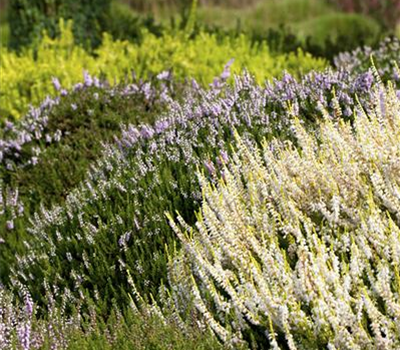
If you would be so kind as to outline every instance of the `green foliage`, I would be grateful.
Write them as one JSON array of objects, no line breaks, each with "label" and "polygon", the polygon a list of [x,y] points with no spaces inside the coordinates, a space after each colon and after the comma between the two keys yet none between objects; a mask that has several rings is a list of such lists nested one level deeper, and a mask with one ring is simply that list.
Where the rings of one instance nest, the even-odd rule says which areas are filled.
[{"label": "green foliage", "polygon": [[400,0],[375,1],[377,0],[328,0],[337,6],[341,9],[345,11],[350,12],[362,13],[368,15],[377,19],[381,23],[388,28],[393,29],[397,24],[399,20],[400,16]]},{"label": "green foliage", "polygon": [[113,41],[110,35],[105,34],[101,46],[95,50],[95,56],[91,55],[80,46],[74,44],[74,40],[71,30],[72,23],[60,22],[61,37],[55,39],[45,36],[36,48],[27,48],[19,54],[2,49],[0,60],[3,81],[1,88],[0,103],[3,117],[11,117],[17,118],[26,113],[29,104],[37,105],[47,95],[53,95],[55,91],[51,83],[52,77],[57,77],[66,89],[81,80],[83,70],[87,70],[92,75],[105,77],[109,82],[122,81],[134,71],[138,77],[146,78],[165,70],[172,70],[175,77],[181,80],[194,78],[204,85],[211,83],[229,59],[234,58],[233,73],[240,73],[244,68],[254,74],[259,82],[281,76],[284,69],[297,76],[312,70],[324,68],[327,64],[323,59],[316,59],[301,51],[287,54],[272,54],[264,41],[253,45],[250,38],[244,35],[219,38],[215,34],[201,33],[191,39],[185,32],[167,33],[160,37],[144,32],[140,43],[131,43],[127,41]]},{"label": "green foliage", "polygon": [[8,23],[0,23],[0,50],[2,47],[6,47],[8,45],[9,35],[9,27]]},{"label": "green foliage", "polygon": [[[62,204],[67,194],[85,178],[90,165],[100,158],[104,150],[104,144],[111,142],[121,134],[121,124],[129,124],[152,123],[166,110],[166,104],[161,95],[165,93],[180,100],[179,93],[181,87],[177,84],[169,86],[169,82],[156,80],[144,82],[131,80],[129,85],[117,86],[112,88],[91,86],[69,92],[66,96],[58,97],[59,103],[48,110],[43,109],[39,118],[48,120],[47,124],[42,128],[42,132],[54,139],[54,135],[59,134],[61,139],[57,142],[46,140],[44,136],[40,139],[33,139],[22,147],[20,155],[15,165],[8,169],[4,166],[0,166],[0,199],[5,188],[18,188],[19,198],[24,208],[24,217],[17,223],[19,235],[7,235],[7,245],[13,246],[14,254],[19,251],[21,239],[26,236],[26,229],[29,219],[35,213],[40,211],[42,205],[49,207]],[[39,150],[40,155],[35,166],[26,160],[31,157],[34,149]],[[6,139],[10,136],[4,127],[0,131],[0,139]],[[9,256],[4,248],[1,260],[5,262]],[[1,274],[9,268],[4,262],[0,267]],[[0,231],[7,232],[4,222],[0,226]],[[138,91],[131,93],[129,87]],[[27,164],[18,167],[18,162]],[[25,117],[21,122],[27,121]]]},{"label": "green foliage", "polygon": [[52,0],[11,0],[8,10],[11,36],[10,39],[10,46],[15,49],[40,41],[44,30],[52,37],[55,37],[58,32],[58,23],[60,18],[71,19],[74,21],[74,34],[76,41],[83,44],[96,45],[100,44],[102,33],[104,31],[110,11],[111,0],[87,0],[83,1],[67,0],[60,1]]},{"label": "green foliage", "polygon": [[57,308],[49,302],[46,315],[41,315],[37,307],[33,304],[29,294],[22,286],[20,291],[23,303],[6,290],[0,288],[0,308],[2,312],[0,320],[2,341],[2,349],[31,349],[34,343],[34,349],[41,350],[61,349],[70,350],[151,350],[184,350],[188,349],[209,350],[220,350],[227,349],[218,340],[208,327],[201,328],[193,321],[184,321],[175,313],[165,308],[161,309],[158,305],[146,304],[136,305],[132,302],[131,307],[121,308],[114,304],[104,317],[96,312],[96,305],[91,301],[88,311],[83,311],[78,305],[74,305],[73,311],[68,317],[65,312],[66,308]]},{"label": "green foliage", "polygon": [[[67,350],[111,350],[115,349],[124,350],[164,350],[168,349],[175,350],[185,350],[189,349],[198,350],[220,350],[225,349],[210,332],[202,332],[193,328],[187,332],[183,332],[177,325],[166,321],[156,315],[136,314],[130,312],[124,317],[119,319],[114,316],[102,327],[98,326],[95,330],[87,333],[75,332],[68,336],[68,345]],[[48,350],[45,346],[42,350]]]},{"label": "green foliage", "polygon": [[163,28],[162,25],[158,24],[152,16],[145,17],[137,15],[128,5],[115,1],[111,5],[111,10],[107,25],[107,32],[110,33],[115,40],[127,40],[136,42],[141,41],[143,30],[145,27],[149,32],[161,36]]},{"label": "green foliage", "polygon": [[284,0],[280,1],[260,1],[256,6],[239,9],[224,7],[218,7],[204,6],[199,8],[198,13],[199,23],[205,24],[210,31],[226,31],[231,35],[240,32],[245,32],[255,41],[266,40],[271,49],[286,52],[300,48],[318,57],[323,57],[331,61],[339,52],[353,50],[364,44],[376,46],[381,33],[381,29],[376,21],[370,18],[359,15],[349,15],[338,12],[336,8],[323,1],[315,0]]},{"label": "green foliage", "polygon": [[[304,22],[294,26],[293,28],[297,31],[298,35],[304,39],[310,37],[312,43],[323,46],[328,40],[342,42],[352,44],[353,48],[365,44],[370,45],[376,41],[381,31],[379,24],[374,20],[362,15],[354,14],[346,14],[336,13],[322,16]],[[348,47],[344,47],[343,50],[348,49]]]},{"label": "green foliage", "polygon": [[248,18],[245,18],[245,23],[257,30],[262,30],[267,25],[276,27],[282,24],[292,25],[295,23],[299,23],[330,14],[334,12],[334,9],[325,2],[318,0],[284,0],[276,1],[261,1]]}]

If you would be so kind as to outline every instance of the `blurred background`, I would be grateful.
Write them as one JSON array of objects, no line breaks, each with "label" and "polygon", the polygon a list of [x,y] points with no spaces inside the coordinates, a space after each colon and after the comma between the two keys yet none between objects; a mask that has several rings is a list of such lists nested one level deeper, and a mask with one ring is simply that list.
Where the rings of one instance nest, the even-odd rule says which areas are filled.
[{"label": "blurred background", "polygon": [[[245,32],[257,40],[267,38],[273,50],[277,45],[281,51],[291,50],[299,46],[315,55],[329,58],[338,52],[352,49],[364,44],[373,46],[385,35],[400,35],[400,0],[198,0],[196,15],[196,25],[211,31],[235,34]],[[103,30],[111,33],[115,39],[140,40],[140,33],[144,28],[156,34],[184,22],[192,5],[192,0],[89,0],[85,1],[67,0],[1,0],[0,4],[1,44],[17,50],[40,39],[44,29],[52,36],[57,36],[58,18],[73,19],[75,40],[86,45],[95,47],[100,43]]]}]

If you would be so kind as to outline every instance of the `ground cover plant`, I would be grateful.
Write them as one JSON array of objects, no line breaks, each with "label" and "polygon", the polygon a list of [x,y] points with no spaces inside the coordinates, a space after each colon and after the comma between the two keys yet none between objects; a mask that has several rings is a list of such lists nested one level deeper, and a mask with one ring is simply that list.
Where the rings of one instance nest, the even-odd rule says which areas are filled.
[{"label": "ground cover plant", "polygon": [[[281,28],[260,35],[224,27],[206,27],[194,16],[196,3],[185,9],[182,19],[160,24],[113,3],[107,17],[107,33],[98,47],[76,45],[71,23],[61,21],[62,37],[45,37],[17,53],[2,45],[0,58],[2,79],[0,101],[0,349],[265,349],[396,349],[400,346],[399,313],[399,180],[400,102],[399,41],[392,36],[376,47],[365,47],[333,57],[337,49],[351,47],[344,39],[315,45],[305,38],[304,45],[329,58],[332,66],[297,49],[304,22],[342,14],[325,2],[307,10],[312,1],[295,0],[299,12],[285,14],[297,28],[295,37]],[[261,2],[233,10],[249,14],[267,4]],[[313,23],[313,37],[335,34]],[[277,23],[288,1],[274,3]],[[372,40],[373,34],[360,30],[359,45],[363,35]],[[207,11],[211,2],[201,1]]]},{"label": "ground cover plant", "polygon": [[[385,161],[392,159],[393,155],[398,153],[386,153],[381,150],[387,146],[390,146],[384,142],[393,143],[394,146],[399,144],[396,136],[399,99],[398,92],[392,87],[385,94],[385,90],[374,90],[378,92],[374,92],[371,85],[368,91],[372,91],[372,94],[367,94],[366,92],[364,103],[358,106],[356,105],[356,119],[350,124],[350,117],[347,124],[342,119],[340,102],[336,100],[334,95],[325,102],[333,102],[333,104],[326,103],[325,108],[331,108],[329,113],[328,110],[325,109],[320,101],[320,112],[325,120],[322,123],[321,129],[313,128],[319,130],[316,136],[307,132],[306,124],[300,122],[300,120],[290,117],[294,113],[295,115],[300,115],[305,112],[305,110],[289,108],[285,114],[285,108],[282,108],[280,115],[286,115],[289,125],[293,122],[294,136],[297,136],[296,148],[287,146],[287,143],[280,144],[281,141],[272,141],[266,145],[269,147],[264,148],[264,152],[270,152],[271,164],[267,162],[269,166],[276,166],[279,171],[276,170],[274,173],[267,172],[268,174],[277,174],[276,178],[271,175],[262,177],[260,174],[264,174],[261,172],[264,163],[259,158],[252,158],[252,156],[246,147],[253,147],[242,144],[239,149],[241,153],[233,153],[232,157],[228,157],[226,153],[214,153],[218,157],[219,162],[211,162],[211,160],[206,160],[204,164],[201,161],[198,162],[198,166],[204,167],[207,175],[200,180],[203,185],[203,189],[206,192],[203,194],[203,215],[205,219],[200,216],[199,224],[196,225],[202,233],[208,232],[200,227],[209,227],[209,222],[216,222],[211,220],[214,214],[220,220],[225,223],[229,222],[229,205],[222,205],[224,210],[228,210],[226,220],[215,211],[204,211],[209,203],[219,203],[211,200],[211,198],[224,198],[219,196],[221,194],[207,185],[207,181],[211,181],[215,184],[218,183],[216,177],[218,174],[222,174],[224,180],[222,187],[227,183],[239,187],[242,180],[245,184],[249,184],[251,193],[266,193],[267,197],[270,200],[271,198],[286,198],[282,197],[282,184],[287,184],[288,197],[290,193],[303,184],[304,184],[304,193],[299,191],[292,192],[300,197],[296,197],[296,202],[293,201],[281,202],[278,201],[271,201],[271,207],[262,206],[260,210],[267,210],[266,215],[260,216],[255,215],[256,209],[251,211],[252,215],[244,216],[254,224],[254,218],[260,217],[260,220],[268,220],[268,214],[271,214],[271,220],[275,219],[279,221],[276,222],[281,224],[275,226],[268,226],[271,229],[268,232],[275,232],[272,228],[275,227],[278,236],[282,238],[279,240],[276,237],[274,241],[271,236],[267,236],[272,239],[270,242],[279,245],[280,249],[288,249],[288,257],[283,255],[282,259],[275,260],[282,263],[284,267],[278,271],[282,272],[287,270],[289,267],[298,266],[294,264],[302,259],[296,260],[297,251],[289,248],[290,247],[294,248],[294,239],[301,239],[302,236],[305,249],[315,243],[312,249],[310,248],[310,254],[323,246],[317,246],[315,242],[325,242],[327,246],[332,248],[331,258],[334,263],[334,257],[337,249],[338,254],[341,252],[345,244],[350,244],[350,241],[345,238],[350,235],[354,218],[359,216],[353,216],[352,214],[358,213],[357,208],[355,208],[353,212],[350,207],[345,207],[345,203],[350,204],[348,200],[339,200],[339,213],[332,198],[332,193],[328,191],[331,189],[331,191],[335,188],[340,191],[343,189],[343,195],[347,195],[354,199],[354,203],[365,203],[365,200],[352,197],[351,187],[348,189],[339,185],[332,187],[332,181],[321,182],[313,181],[313,179],[320,179],[322,174],[329,174],[329,179],[332,179],[332,166],[327,166],[334,162],[339,179],[348,180],[348,176],[356,176],[361,182],[358,184],[368,186],[368,178],[357,172],[356,169],[359,169],[360,172],[371,170],[374,176],[371,175],[372,184],[377,192],[372,192],[371,196],[374,198],[370,198],[371,203],[375,205],[366,209],[362,206],[359,210],[361,219],[368,216],[371,213],[366,210],[373,209],[377,210],[377,216],[382,220],[387,217],[387,222],[391,222],[393,228],[397,219],[395,217],[385,216],[383,212],[380,216],[378,215],[382,209],[378,209],[376,206],[381,203],[381,205],[388,206],[393,204],[392,201],[396,199],[386,196],[390,193],[381,188],[381,184],[385,183],[384,179],[379,183],[379,177],[376,177],[378,173],[375,171],[377,169],[366,160],[367,167],[365,171],[363,167],[358,167],[359,163],[350,161],[348,164],[354,171],[338,167],[338,163],[335,163],[335,159],[342,159],[346,153],[343,152],[351,150],[349,157],[354,156],[354,160],[357,158],[360,163],[364,158],[355,155],[358,149],[369,159],[375,155],[387,154],[387,158],[380,158],[383,163],[378,164],[385,168]],[[232,297],[232,288],[229,288],[229,285],[223,282],[217,274],[217,270],[214,271],[210,266],[207,266],[207,271],[211,271],[211,274],[206,279],[207,274],[201,269],[207,265],[198,266],[196,265],[199,256],[193,249],[201,249],[202,244],[207,244],[207,252],[201,253],[203,259],[208,256],[207,254],[211,254],[211,249],[213,246],[208,244],[205,236],[201,242],[195,244],[190,243],[192,239],[197,239],[196,235],[190,238],[180,234],[180,230],[175,227],[175,230],[179,234],[179,238],[182,240],[185,248],[188,248],[188,255],[182,257],[179,252],[173,249],[170,255],[169,282],[172,287],[173,304],[175,306],[172,308],[179,311],[181,314],[187,314],[188,310],[193,317],[194,314],[197,320],[206,320],[204,327],[211,327],[218,335],[219,339],[227,343],[236,344],[233,346],[246,346],[245,344],[256,347],[264,343],[267,344],[270,341],[272,346],[275,342],[281,344],[288,343],[290,347],[294,348],[294,346],[305,346],[307,348],[328,344],[329,341],[332,348],[334,346],[339,349],[353,348],[358,345],[370,347],[372,348],[381,342],[385,342],[385,346],[391,346],[396,349],[396,341],[398,342],[398,336],[396,335],[396,328],[390,326],[393,317],[392,309],[396,312],[396,299],[386,299],[386,294],[382,294],[384,291],[388,292],[387,288],[383,287],[377,291],[372,288],[371,293],[375,294],[361,294],[366,297],[361,301],[364,303],[360,307],[366,307],[365,314],[362,313],[362,324],[357,331],[361,336],[355,339],[352,337],[352,329],[350,335],[337,329],[343,329],[339,325],[330,319],[328,323],[323,323],[322,329],[321,326],[314,325],[317,327],[314,332],[303,332],[305,328],[312,329],[314,326],[312,320],[325,317],[320,315],[319,317],[317,311],[321,305],[316,303],[315,309],[312,309],[316,314],[311,314],[309,322],[294,325],[288,323],[288,315],[283,310],[281,314],[278,308],[275,315],[273,308],[270,310],[270,319],[260,325],[257,322],[261,321],[253,314],[258,312],[257,305],[261,305],[260,301],[253,304],[241,304],[240,298]],[[55,301],[58,297],[65,309],[66,305],[76,305],[77,303],[82,305],[85,302],[90,302],[89,293],[83,288],[78,288],[76,290],[72,287],[70,291],[68,287],[64,287],[69,284],[65,281],[58,280],[53,278],[49,279],[52,281],[52,286],[45,283],[43,291]],[[88,333],[80,333],[78,325],[77,328],[71,330],[71,333],[66,331],[65,325],[69,325],[71,323],[62,317],[60,327],[59,335],[54,338],[61,337],[61,340],[53,340],[53,344],[62,341],[63,334],[71,334],[65,344],[73,344],[75,337],[78,337],[78,344],[81,341],[81,344],[90,344],[92,341],[96,342],[93,337],[98,337],[89,331]],[[53,266],[57,260],[54,260],[59,253],[60,249],[65,249],[66,246],[69,250],[75,243],[65,235],[67,232],[64,225],[64,229],[61,230],[64,236],[58,235],[57,247],[51,244],[51,237],[42,235],[40,239],[43,243],[45,239],[50,242],[50,251],[52,249],[58,250],[57,255],[50,253],[51,265]],[[41,219],[41,228],[36,231],[36,235],[39,235],[41,230],[47,226],[55,226],[55,222],[58,221],[57,226],[68,224],[66,222],[63,224],[57,208],[53,211],[48,211],[47,214],[44,211]],[[70,263],[74,264],[74,268],[70,270],[70,278],[72,277],[74,283],[77,283],[77,286],[83,286],[87,277],[80,275],[79,264],[75,258],[75,252],[73,251],[74,256],[71,254],[71,259],[68,258],[68,251],[66,252],[66,261],[70,261]],[[302,209],[306,213],[298,218],[299,220],[306,220],[308,224],[314,224],[316,233],[312,230],[307,230],[307,226],[300,225],[300,232],[293,229],[296,222],[295,217],[287,214],[290,213],[290,208],[293,210],[293,204],[296,209],[296,204],[299,206],[299,211],[294,211],[298,216]],[[126,133],[121,140],[121,145],[124,144],[125,151],[129,151],[128,149],[139,142],[137,139],[138,135],[134,129],[126,130]],[[249,77],[242,78],[242,80],[238,80],[238,85],[250,94],[251,98],[248,100],[254,102],[255,93],[257,86]],[[377,295],[383,296],[385,302],[391,301],[391,308],[388,315],[382,315],[382,309],[374,308],[373,299]],[[131,238],[131,233],[126,233],[119,237],[118,245],[122,248],[119,254],[121,259],[121,251],[136,248],[139,242],[135,242],[135,245],[128,247]],[[221,262],[226,269],[233,269],[233,272],[237,266],[236,261],[240,262],[240,266],[248,266],[243,264],[243,260],[233,260],[232,263],[228,263],[228,258],[223,258],[222,252],[228,252],[226,249],[220,252],[219,255],[216,253],[213,256],[221,257]],[[19,338],[11,338],[23,345],[31,326],[29,322],[21,321],[20,325],[23,327]],[[259,188],[255,186],[252,187],[253,182],[250,181],[261,181],[262,184],[267,181],[267,184],[271,181],[271,192],[270,195],[267,194],[270,192],[259,191]],[[85,261],[85,254],[82,254],[83,264],[88,264],[89,269],[99,269],[98,261],[93,259],[93,256],[87,256]],[[243,130],[239,122],[234,125],[238,128],[247,140],[257,139],[257,133],[251,132],[251,129]],[[82,213],[81,210],[86,211],[88,207],[84,207],[77,202],[73,202],[73,195],[70,198],[72,200],[70,203],[81,206],[77,208],[78,221],[81,221],[81,227],[90,224],[84,222],[85,217],[78,213]],[[295,308],[293,310],[290,308],[289,309],[293,314],[297,312],[298,319],[306,318],[309,309],[295,309],[300,306],[294,306],[298,304],[289,304]],[[94,294],[93,298],[98,304],[96,306],[98,308],[104,301],[100,299],[111,297],[111,295],[107,295],[103,290],[97,296]],[[246,203],[245,198],[252,198],[248,204],[257,207],[257,196],[240,197],[236,200],[243,204]],[[120,221],[113,227],[108,227],[107,244],[110,244],[109,233],[116,229],[117,231],[123,224],[122,217],[115,219]],[[82,234],[87,234],[83,237],[84,240],[96,239],[96,253],[99,253],[98,244],[100,243],[98,236],[88,236],[89,230],[82,231]],[[128,283],[125,291],[126,295],[133,294],[133,296],[137,295],[136,284]],[[230,239],[228,235],[220,234],[221,239],[211,240],[217,248],[214,249],[220,249],[218,245],[224,242],[223,238]],[[190,270],[191,265],[195,276],[201,278],[197,280],[199,287],[193,287],[193,279],[190,278]],[[365,227],[361,225],[359,238],[362,246],[365,246],[366,241],[362,239],[364,237],[361,235],[364,231],[362,230],[369,227],[368,221],[365,224]],[[314,263],[310,268],[318,268],[320,260],[316,259],[320,256],[318,254],[314,260],[311,257],[310,260],[305,259],[311,264]],[[214,306],[209,306],[216,302],[216,310],[223,305],[221,311],[226,312],[226,317],[222,318],[221,313],[213,314]],[[316,293],[313,284],[306,284],[304,293]],[[294,182],[289,179],[286,182],[281,180],[283,179],[277,175],[283,176],[284,173],[288,177],[295,177],[298,181],[303,180],[304,182]],[[254,264],[255,268],[263,262],[263,258],[267,257],[264,255],[259,257],[261,260],[255,260],[251,257],[250,262]],[[29,316],[30,293],[25,292],[28,308],[25,305],[25,318],[27,312]],[[247,293],[248,289],[251,286],[248,283],[244,289],[237,285],[237,293]],[[36,258],[38,262],[43,259],[43,257],[36,257],[31,254],[26,262],[35,263],[34,261]],[[307,204],[307,200],[301,200],[301,198],[311,201],[315,198],[311,195],[311,192],[317,197],[315,206]],[[243,254],[239,254],[239,257],[242,258],[248,256],[246,249],[235,250],[235,252],[243,252]],[[34,269],[29,272],[35,274],[35,279],[41,279],[39,271]],[[260,327],[264,327],[270,336],[269,338],[260,333]],[[333,276],[339,275],[338,279],[342,270],[339,267],[332,271]],[[142,136],[144,139],[149,138],[150,129],[141,129],[146,132]],[[283,164],[278,162],[282,157],[284,164],[290,168],[287,172],[283,171]],[[7,328],[5,328],[5,339],[15,336],[15,333],[7,333]],[[368,111],[370,117],[363,115],[360,108],[365,108]],[[39,296],[35,294],[34,288],[27,282],[30,290],[33,290],[34,301]],[[241,279],[240,281],[243,282],[246,275],[243,271],[238,273]],[[108,162],[108,171],[112,172],[110,157],[106,157]],[[86,191],[91,191],[92,197],[95,198],[96,194],[89,185]],[[278,249],[270,253],[277,257],[282,251]],[[234,222],[237,223],[237,220],[243,216],[238,216],[238,212],[235,210]],[[110,274],[110,269],[104,266],[107,275],[112,278],[116,277]],[[324,190],[315,191],[315,186],[321,186],[325,184]],[[241,191],[233,192],[239,194],[244,193],[247,189],[243,184]],[[370,147],[368,142],[376,142],[380,147]],[[358,193],[359,196],[365,195],[368,196],[368,191],[362,191],[361,189]],[[360,129],[359,134],[356,133],[357,137],[352,134],[352,124],[356,131]],[[379,254],[372,263],[376,261],[375,265],[372,265],[373,269],[379,263]],[[357,240],[351,244],[352,252],[358,246],[353,244],[359,243]],[[370,101],[374,99],[379,99],[379,101],[384,101],[371,105]],[[131,265],[127,258],[125,261],[120,260],[120,264]],[[113,343],[106,343],[111,340],[98,340],[100,343],[109,345]],[[96,235],[101,232],[101,227],[99,231],[95,226],[91,228],[88,226],[85,228],[97,230]],[[369,327],[369,322],[378,322],[377,326]],[[368,272],[366,276],[372,281],[374,280],[374,275],[371,276]],[[10,322],[15,322],[3,319],[4,324],[10,326]],[[91,320],[96,320],[95,312],[90,315]],[[371,132],[376,136],[376,139],[370,139],[369,136]],[[315,236],[317,233],[323,235],[320,241]],[[276,296],[284,295],[275,289],[272,290],[278,294],[274,294]],[[337,235],[332,235],[327,233],[332,233],[332,230],[338,230]],[[261,229],[254,231],[254,226],[252,226],[251,232],[263,232]],[[256,246],[252,245],[250,252],[257,252],[258,250],[254,250]],[[81,293],[79,297],[73,297],[73,294],[76,292],[79,294],[79,289]],[[314,168],[315,177],[308,176]],[[321,167],[316,166],[315,161],[323,163]],[[396,174],[396,162],[390,164],[394,164],[393,173]],[[158,310],[158,317],[163,314],[163,309]],[[381,331],[373,327],[382,328],[385,336],[380,333]],[[256,167],[255,173],[259,177],[251,175],[253,174],[253,167]],[[379,88],[379,81],[374,83],[375,88]],[[305,229],[304,237],[300,234],[301,229]],[[237,310],[235,313],[229,312],[230,308]],[[123,160],[123,163],[126,166],[128,164],[126,158]],[[115,184],[116,187],[121,189],[121,183]],[[374,151],[372,155],[366,151],[373,149]],[[120,210],[116,211],[116,216],[122,214]],[[65,239],[70,241],[65,245],[62,242]],[[396,293],[396,284],[393,285],[393,292]],[[187,209],[187,206],[184,205],[180,206],[181,209]],[[179,208],[179,206],[170,208],[170,213],[172,210]],[[129,282],[129,267],[126,270]],[[255,276],[257,270],[252,270],[252,275]],[[313,300],[306,297],[298,296],[306,300]],[[324,300],[328,303],[330,299],[327,296]],[[265,129],[258,137],[265,135]],[[363,216],[361,210],[365,210],[366,216]],[[242,245],[248,242],[244,239],[241,242]],[[224,288],[228,288],[223,294],[220,294]],[[313,237],[316,239],[308,240],[304,238]],[[278,186],[272,186],[276,182],[281,184]],[[245,237],[248,239],[252,236],[249,231],[249,235]],[[390,239],[396,239],[396,236],[389,236]],[[396,211],[395,206],[388,209]],[[397,245],[390,242],[389,247]],[[193,216],[182,215],[186,217],[184,220]],[[383,119],[383,113],[389,119]],[[339,285],[337,283],[333,285],[339,289]],[[354,288],[358,287],[362,290],[356,282]],[[392,128],[387,133],[385,128]],[[320,158],[315,158],[314,151]],[[383,128],[380,134],[378,132],[379,128]],[[277,164],[273,163],[275,155]],[[232,232],[228,230],[222,230],[221,232]],[[244,307],[251,309],[248,313]],[[68,208],[68,211],[75,208],[72,208],[72,205]],[[283,231],[289,230],[286,236]],[[331,265],[327,266],[328,269],[333,269]],[[304,275],[304,278],[310,278],[309,275]],[[318,99],[313,102],[318,105]],[[234,233],[234,224],[233,229],[231,225],[230,228]],[[386,237],[384,234],[380,239],[384,239]],[[29,273],[25,268],[27,278]],[[143,270],[141,273],[142,277],[145,275]],[[116,178],[108,181],[115,182]],[[80,245],[83,243],[82,238],[80,239]],[[380,202],[377,204],[374,203],[373,200]],[[349,270],[343,268],[344,273]],[[37,334],[44,334],[39,330]],[[297,163],[295,160],[295,154],[297,156]],[[251,302],[253,299],[245,298]],[[193,304],[195,309],[189,307]],[[322,167],[327,162],[326,168]],[[327,173],[319,173],[319,172],[328,171]],[[126,179],[124,183],[125,187],[127,184]],[[229,198],[230,203],[232,203],[232,198]],[[249,243],[256,244],[253,240]],[[187,262],[187,264],[182,265],[182,262]],[[43,264],[41,268],[47,268]],[[299,271],[299,279],[302,276]],[[101,332],[101,326],[97,330]],[[338,158],[332,156],[334,153]],[[131,227],[136,224],[132,222]],[[285,284],[285,290],[287,290],[287,285]],[[255,112],[254,105],[252,111]],[[231,137],[229,139],[232,141],[234,139]],[[101,172],[96,172],[98,176]],[[285,259],[289,259],[285,264]],[[360,145],[357,149],[356,144]],[[304,162],[308,159],[309,163]],[[361,283],[362,279],[357,280]],[[254,91],[251,93],[251,87]],[[210,157],[213,154],[209,152]],[[308,166],[302,167],[304,165],[308,164]],[[92,173],[92,176],[95,174],[95,171]],[[125,199],[125,205],[128,203]],[[239,232],[248,232],[247,230]],[[339,238],[333,241],[335,237]],[[95,286],[101,288],[101,285]],[[252,294],[258,300],[255,294]],[[91,328],[96,330],[95,326]],[[306,190],[311,191],[309,194]],[[90,201],[89,197],[85,198]],[[326,292],[331,291],[329,288]],[[235,321],[236,316],[239,318]],[[317,201],[320,197],[321,201]],[[79,240],[78,235],[75,236]],[[231,241],[227,241],[230,245]],[[117,256],[113,260],[118,259]],[[80,338],[79,334],[83,334]],[[362,137],[362,142],[359,142]],[[346,144],[346,141],[351,144]],[[116,155],[117,150],[114,150]],[[105,159],[103,164],[106,164]],[[117,171],[122,171],[119,168]],[[332,237],[332,242],[329,239]],[[283,278],[282,275],[277,275]],[[21,286],[17,283],[16,286]],[[229,304],[231,301],[232,307]],[[47,223],[43,221],[48,220]],[[366,287],[371,286],[367,284]],[[232,324],[230,321],[234,320]],[[319,148],[321,151],[318,153]],[[84,197],[79,198],[82,200]],[[179,137],[179,133],[176,136]],[[333,137],[335,134],[337,137]],[[317,142],[317,146],[314,143]],[[326,156],[328,153],[330,156]],[[306,177],[304,174],[308,174]],[[351,181],[346,183],[352,183]],[[355,185],[355,188],[359,188]],[[337,196],[340,197],[340,193]],[[208,216],[205,213],[212,216]],[[339,214],[342,213],[342,217]],[[36,221],[36,224],[40,222]],[[206,222],[207,224],[201,224]],[[57,237],[57,233],[54,236]],[[232,280],[232,274],[230,274]],[[277,277],[273,281],[277,280]],[[8,302],[8,305],[12,305]],[[287,305],[283,303],[281,305]],[[207,308],[211,308],[207,311]],[[386,317],[386,321],[383,317]],[[50,323],[52,326],[54,323]],[[324,145],[327,143],[325,148]],[[386,251],[383,249],[382,252]],[[266,255],[269,251],[267,250]],[[213,320],[214,317],[217,319]],[[214,91],[212,93],[217,93]],[[384,174],[381,172],[379,174]],[[315,263],[316,260],[318,264]],[[230,296],[232,300],[229,299]],[[381,138],[378,135],[381,135]],[[296,137],[293,140],[296,140]]]},{"label": "ground cover plant", "polygon": [[[370,71],[354,77],[347,71],[335,72],[329,70],[324,73],[313,73],[298,81],[287,74],[282,80],[261,88],[249,77],[238,79],[234,87],[221,86],[228,76],[225,71],[219,83],[210,92],[196,85],[188,91],[183,103],[172,101],[169,109],[154,125],[126,126],[116,146],[106,147],[103,156],[92,169],[84,182],[67,196],[65,205],[56,207],[50,210],[44,207],[35,214],[33,224],[28,224],[25,217],[19,218],[14,213],[18,211],[18,204],[9,199],[10,207],[2,217],[3,228],[14,222],[3,238],[9,249],[3,249],[2,259],[9,262],[1,273],[6,279],[10,271],[11,280],[20,275],[24,283],[31,285],[35,298],[43,294],[44,286],[27,276],[41,276],[60,283],[65,292],[86,293],[91,297],[97,294],[126,299],[126,267],[130,269],[135,282],[141,292],[145,290],[156,292],[161,280],[165,279],[166,257],[164,253],[166,243],[173,247],[174,237],[163,216],[165,210],[180,209],[189,221],[200,198],[197,179],[187,174],[194,173],[196,166],[207,167],[211,173],[216,171],[216,160],[228,150],[226,143],[232,139],[232,127],[237,128],[242,133],[249,132],[258,140],[267,135],[286,137],[291,137],[289,120],[285,111],[288,105],[306,118],[304,122],[311,126],[322,114],[322,108],[328,108],[333,114],[337,106],[332,102],[334,97],[343,110],[343,117],[351,120],[356,94],[362,102],[369,95],[374,79]],[[17,266],[12,263],[16,252],[27,248],[27,255],[19,256]],[[30,232],[23,245],[15,243],[26,237],[26,229]],[[73,270],[77,281],[71,282],[70,275]]]}]

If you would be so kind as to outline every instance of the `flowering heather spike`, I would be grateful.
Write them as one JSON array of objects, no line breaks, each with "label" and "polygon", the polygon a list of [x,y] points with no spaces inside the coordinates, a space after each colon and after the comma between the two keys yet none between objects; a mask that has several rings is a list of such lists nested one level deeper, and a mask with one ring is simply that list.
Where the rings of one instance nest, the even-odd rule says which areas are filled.
[{"label": "flowering heather spike", "polygon": [[210,175],[214,175],[216,174],[216,170],[213,163],[209,160],[205,161],[204,160],[204,165]]},{"label": "flowering heather spike", "polygon": [[59,80],[57,79],[59,78],[53,77],[52,80],[53,85],[56,90],[59,91],[60,91],[62,87]]},{"label": "flowering heather spike", "polygon": [[86,87],[88,87],[92,86],[94,82],[93,79],[90,74],[86,71],[85,70],[83,74],[84,78],[84,83]]},{"label": "flowering heather spike", "polygon": [[234,62],[234,59],[231,59],[224,67],[224,69],[220,77],[223,81],[227,80],[230,76],[231,74],[230,69]]},{"label": "flowering heather spike", "polygon": [[161,73],[157,75],[157,79],[162,80],[169,80],[170,76],[171,76],[170,71],[165,71],[161,72]]}]

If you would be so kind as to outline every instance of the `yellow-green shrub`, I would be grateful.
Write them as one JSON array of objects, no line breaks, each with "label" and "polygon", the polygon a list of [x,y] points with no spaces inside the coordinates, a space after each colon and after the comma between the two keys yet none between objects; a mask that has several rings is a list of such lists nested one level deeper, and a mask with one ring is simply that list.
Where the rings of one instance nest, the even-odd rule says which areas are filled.
[{"label": "yellow-green shrub", "polygon": [[2,118],[12,115],[17,118],[26,112],[29,104],[38,104],[46,95],[56,93],[51,82],[52,77],[57,77],[65,89],[82,80],[82,74],[85,69],[92,75],[101,75],[111,82],[122,80],[133,71],[138,75],[145,78],[162,71],[172,69],[176,78],[181,79],[192,77],[204,84],[211,83],[214,77],[219,75],[227,61],[234,57],[233,72],[237,73],[245,68],[255,75],[258,81],[281,75],[284,68],[296,76],[314,69],[321,69],[327,65],[323,59],[314,59],[308,54],[300,51],[296,53],[277,55],[272,55],[265,43],[253,46],[249,38],[245,36],[234,38],[227,37],[219,41],[215,35],[202,33],[191,40],[183,33],[167,34],[159,38],[146,32],[140,45],[124,41],[113,41],[109,35],[104,34],[102,45],[92,55],[79,46],[75,45],[71,29],[72,24],[61,21],[61,37],[52,40],[46,35],[37,48],[28,48],[19,54],[1,48],[0,64],[2,75],[0,101]]}]

